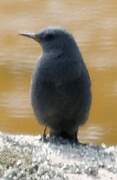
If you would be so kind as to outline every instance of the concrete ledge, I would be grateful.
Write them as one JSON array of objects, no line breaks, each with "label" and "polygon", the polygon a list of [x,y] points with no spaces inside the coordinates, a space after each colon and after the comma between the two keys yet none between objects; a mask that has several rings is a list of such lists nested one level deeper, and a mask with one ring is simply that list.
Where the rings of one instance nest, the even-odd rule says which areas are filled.
[{"label": "concrete ledge", "polygon": [[91,180],[95,179],[108,180],[117,180],[117,146],[113,146],[107,147],[104,145],[99,146],[95,145],[81,145],[71,144],[68,142],[61,139],[57,140],[56,138],[48,138],[46,142],[44,142],[41,136],[12,135],[7,135],[0,132],[0,180],[59,180]]}]

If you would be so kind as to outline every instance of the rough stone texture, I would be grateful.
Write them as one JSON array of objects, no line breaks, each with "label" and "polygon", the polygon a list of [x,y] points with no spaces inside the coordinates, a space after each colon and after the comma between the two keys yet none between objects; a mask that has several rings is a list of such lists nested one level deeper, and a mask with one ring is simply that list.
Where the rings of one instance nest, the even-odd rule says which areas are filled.
[{"label": "rough stone texture", "polygon": [[40,136],[11,135],[1,134],[0,135],[0,180],[59,180],[91,180],[95,179],[108,180],[117,180],[117,146],[106,147],[105,145],[97,146],[99,145],[77,145],[69,142],[62,139],[52,138],[47,137],[46,141]]}]

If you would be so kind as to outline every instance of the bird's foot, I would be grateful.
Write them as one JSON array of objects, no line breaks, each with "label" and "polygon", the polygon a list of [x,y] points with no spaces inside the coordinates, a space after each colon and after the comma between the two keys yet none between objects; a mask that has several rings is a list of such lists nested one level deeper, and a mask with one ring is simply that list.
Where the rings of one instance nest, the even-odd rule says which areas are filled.
[{"label": "bird's foot", "polygon": [[77,137],[77,133],[71,134],[69,134],[65,132],[51,131],[50,133],[50,137],[60,141],[62,144],[70,143],[71,144],[80,144],[78,138]]}]

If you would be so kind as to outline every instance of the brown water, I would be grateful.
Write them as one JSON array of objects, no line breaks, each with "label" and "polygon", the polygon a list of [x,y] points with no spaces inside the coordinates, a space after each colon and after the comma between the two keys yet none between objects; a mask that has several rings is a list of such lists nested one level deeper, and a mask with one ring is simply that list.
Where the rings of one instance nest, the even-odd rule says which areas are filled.
[{"label": "brown water", "polygon": [[28,39],[17,36],[18,32],[30,31],[37,32],[42,28],[47,26],[54,25],[62,26],[73,33],[79,45],[84,58],[89,70],[91,76],[92,82],[93,102],[89,120],[85,126],[86,127],[81,128],[80,137],[82,141],[112,144],[117,144],[117,69],[117,45],[116,47],[117,39],[117,0],[100,0],[96,1],[92,0],[75,1],[71,0],[48,0],[44,1],[40,0],[1,0],[0,3],[0,131],[14,133],[26,133],[37,134],[43,131],[43,127],[38,124],[33,114],[30,103],[29,95],[30,81],[32,72],[37,58],[41,54],[41,49],[38,44]]}]

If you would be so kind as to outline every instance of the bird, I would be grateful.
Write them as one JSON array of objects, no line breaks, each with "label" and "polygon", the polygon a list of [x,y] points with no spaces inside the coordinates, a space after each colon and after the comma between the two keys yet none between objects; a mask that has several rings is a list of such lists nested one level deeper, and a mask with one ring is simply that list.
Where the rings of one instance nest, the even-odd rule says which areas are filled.
[{"label": "bird", "polygon": [[32,77],[31,94],[31,101],[33,110],[37,118],[37,120],[50,129],[50,134],[59,137],[70,140],[70,141],[79,142],[78,132],[80,127],[85,123],[88,118],[89,113],[91,105],[92,96],[91,89],[91,83],[90,76],[88,70],[76,41],[72,34],[63,28],[61,27],[51,27],[47,27],[43,29],[36,33],[25,32],[19,34],[32,39],[39,43],[42,49],[42,53],[36,64]]}]

